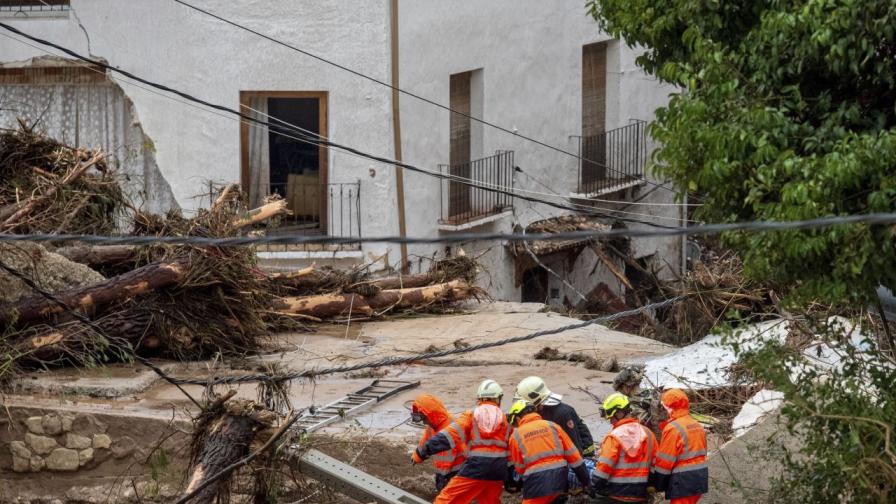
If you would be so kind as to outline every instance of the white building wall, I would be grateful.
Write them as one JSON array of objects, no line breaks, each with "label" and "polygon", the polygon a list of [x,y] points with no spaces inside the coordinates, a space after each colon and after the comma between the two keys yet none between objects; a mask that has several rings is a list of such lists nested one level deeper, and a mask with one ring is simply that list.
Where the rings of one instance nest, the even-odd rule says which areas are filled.
[{"label": "white building wall", "polygon": [[[481,118],[574,154],[578,148],[577,139],[569,137],[581,134],[582,45],[609,40],[579,3],[530,0],[494,0],[487,2],[445,2],[434,0],[416,0],[400,4],[401,55],[400,59],[401,87],[444,104],[449,104],[449,75],[482,68],[484,88]],[[633,63],[638,52],[617,41],[610,43],[607,58],[607,129],[629,125],[633,119],[653,120],[655,108],[666,103],[672,89],[643,74]],[[487,126],[482,126],[482,150],[486,156],[497,150],[514,150],[516,163],[523,171],[515,175],[515,186],[526,190],[567,195],[576,191],[578,179],[578,159]],[[402,144],[405,161],[436,171],[437,164],[449,162],[449,112],[409,97],[401,97]],[[409,235],[431,236],[441,234],[436,224],[440,216],[440,183],[430,177],[408,173],[406,177],[407,225]],[[466,244],[465,250],[491,251],[481,257],[484,272],[480,280],[490,285],[489,292],[498,299],[519,299],[520,293],[513,281],[513,258],[501,244]],[[516,199],[513,215],[468,231],[511,232],[515,223],[521,225],[570,211]],[[634,249],[638,257],[660,252],[674,259],[679,256],[679,239],[635,240]],[[678,207],[633,206],[623,210],[643,215],[624,215],[639,220],[654,221],[653,215],[662,213],[660,222],[677,227]],[[660,188],[647,196],[644,202],[672,203],[672,192]],[[442,252],[444,246],[410,246],[411,253],[426,257]],[[595,204],[595,208],[622,208],[613,204]],[[655,187],[648,185],[638,190],[641,195]]]}]

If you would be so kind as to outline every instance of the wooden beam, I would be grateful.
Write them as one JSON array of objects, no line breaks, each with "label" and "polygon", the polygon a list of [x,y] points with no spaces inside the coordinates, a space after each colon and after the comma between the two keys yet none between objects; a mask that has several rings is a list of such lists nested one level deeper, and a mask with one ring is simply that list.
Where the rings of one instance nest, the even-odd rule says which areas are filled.
[{"label": "wooden beam", "polygon": [[[390,29],[391,53],[392,110],[394,151],[395,160],[402,162],[402,153],[400,119],[399,64],[399,41],[398,18],[398,0],[391,0],[391,13]],[[403,168],[396,165],[395,169],[399,232],[400,237],[406,237],[405,197],[404,192]],[[409,274],[408,251],[406,243],[400,243],[401,259],[401,273]]]}]

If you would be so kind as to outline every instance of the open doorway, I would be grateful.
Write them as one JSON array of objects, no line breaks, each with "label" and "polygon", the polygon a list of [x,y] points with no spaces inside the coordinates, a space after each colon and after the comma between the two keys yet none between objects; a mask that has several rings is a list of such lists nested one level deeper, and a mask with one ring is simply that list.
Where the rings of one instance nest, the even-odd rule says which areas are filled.
[{"label": "open doorway", "polygon": [[288,217],[282,229],[290,232],[327,233],[327,148],[300,140],[291,127],[278,122],[288,123],[314,134],[327,135],[327,92],[240,92],[241,107],[243,112],[271,124],[269,128],[256,124],[242,123],[241,130],[242,170],[241,181],[253,207],[260,206],[268,195],[277,194],[284,198],[292,215]]}]

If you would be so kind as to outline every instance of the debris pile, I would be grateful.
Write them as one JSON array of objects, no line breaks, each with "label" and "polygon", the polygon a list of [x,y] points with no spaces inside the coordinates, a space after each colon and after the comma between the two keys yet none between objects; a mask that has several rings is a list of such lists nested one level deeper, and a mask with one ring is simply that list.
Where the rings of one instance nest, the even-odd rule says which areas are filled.
[{"label": "debris pile", "polygon": [[[456,301],[483,294],[473,283],[477,269],[475,260],[462,255],[436,262],[426,274],[375,279],[363,268],[345,272],[311,267],[291,273],[269,274],[257,268],[255,250],[250,247],[216,247],[196,244],[143,246],[66,244],[53,252],[39,245],[16,243],[0,247],[3,262],[56,298],[36,292],[14,275],[0,274],[0,284],[14,286],[17,295],[6,297],[0,305],[0,354],[7,356],[0,378],[18,369],[58,365],[87,366],[128,359],[133,353],[192,361],[214,355],[245,355],[259,350],[271,330],[307,328],[309,322],[353,320],[413,312],[447,310]],[[213,204],[188,218],[176,210],[164,215],[149,214],[126,204],[114,173],[103,162],[103,153],[63,146],[23,126],[20,130],[0,133],[0,196],[3,232],[28,233],[36,232],[110,234],[130,223],[129,233],[142,236],[229,237],[244,234],[254,225],[287,213],[285,201],[274,196],[257,209],[248,209],[245,197],[235,184],[221,188]],[[69,308],[94,322],[89,326],[69,312]],[[52,275],[45,274],[48,264],[54,264]]]}]

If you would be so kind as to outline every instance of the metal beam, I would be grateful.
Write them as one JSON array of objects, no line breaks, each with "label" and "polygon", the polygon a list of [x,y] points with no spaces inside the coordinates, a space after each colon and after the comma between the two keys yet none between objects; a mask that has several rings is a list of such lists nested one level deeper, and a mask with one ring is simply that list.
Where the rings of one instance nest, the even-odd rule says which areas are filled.
[{"label": "metal beam", "polygon": [[302,473],[326,485],[330,488],[344,495],[363,503],[375,502],[382,504],[428,504],[426,501],[388,483],[372,476],[321,452],[310,448],[300,459],[299,466]]}]

